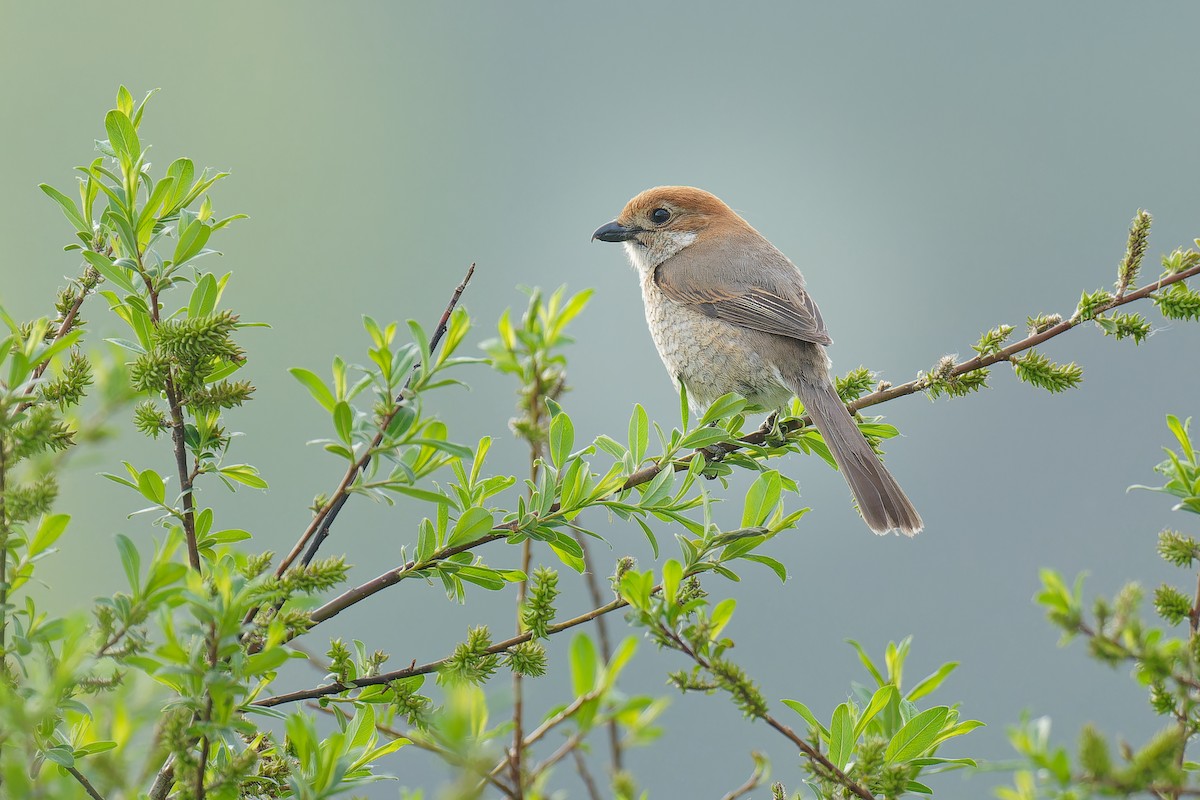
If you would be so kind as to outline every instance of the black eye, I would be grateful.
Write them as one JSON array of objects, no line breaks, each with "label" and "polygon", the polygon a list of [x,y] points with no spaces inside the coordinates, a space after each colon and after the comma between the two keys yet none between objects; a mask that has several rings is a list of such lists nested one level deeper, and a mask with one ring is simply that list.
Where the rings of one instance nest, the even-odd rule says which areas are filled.
[{"label": "black eye", "polygon": [[670,219],[671,215],[667,209],[663,208],[654,209],[650,215],[653,222],[659,225],[666,223]]}]

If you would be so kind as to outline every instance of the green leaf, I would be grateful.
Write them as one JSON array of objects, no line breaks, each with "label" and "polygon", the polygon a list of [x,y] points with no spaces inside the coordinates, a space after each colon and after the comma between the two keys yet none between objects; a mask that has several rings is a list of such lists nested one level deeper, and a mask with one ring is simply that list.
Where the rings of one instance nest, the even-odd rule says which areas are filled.
[{"label": "green leaf", "polygon": [[760,527],[779,503],[782,487],[782,481],[778,471],[770,470],[761,474],[750,487],[746,495],[741,524],[743,528]]},{"label": "green leaf", "polygon": [[776,559],[765,555],[753,553],[749,553],[740,557],[744,560],[751,561],[765,565],[773,571],[783,584],[787,582],[788,575],[786,566]]},{"label": "green leaf", "polygon": [[163,178],[156,184],[152,193],[141,210],[136,229],[140,239],[148,238],[145,234],[152,229],[153,225],[157,220],[157,213],[163,204],[168,198],[174,179],[168,176]]},{"label": "green leaf", "polygon": [[712,403],[706,411],[699,422],[699,426],[705,426],[720,419],[726,418],[742,411],[748,404],[747,400],[733,393],[729,393],[722,396]]},{"label": "green leaf", "polygon": [[207,242],[211,234],[211,228],[198,220],[194,220],[179,231],[179,238],[172,259],[175,265],[182,265],[197,255]]},{"label": "green leaf", "polygon": [[78,759],[86,756],[111,750],[117,747],[117,742],[108,740],[93,741],[74,750],[74,757]]},{"label": "green leaf", "polygon": [[214,310],[219,291],[216,280],[212,274],[204,273],[194,287],[189,300],[188,313],[189,318],[198,318],[208,316]]},{"label": "green leaf", "polygon": [[729,433],[722,428],[706,426],[696,428],[683,438],[679,446],[684,449],[701,449],[729,439]]},{"label": "green leaf", "polygon": [[153,503],[161,505],[165,504],[165,482],[153,469],[148,469],[141,472],[138,479],[138,486],[139,490],[144,497]]},{"label": "green leaf", "polygon": [[560,468],[565,464],[573,447],[574,439],[574,429],[570,418],[564,413],[560,413],[554,416],[550,424],[549,435],[549,444],[551,456],[554,465]]},{"label": "green leaf", "polygon": [[857,641],[848,639],[847,643],[851,645],[855,650],[861,662],[875,680],[878,686],[884,686],[887,682],[861,646]]},{"label": "green leaf", "polygon": [[333,413],[333,419],[336,431],[339,437],[346,445],[353,445],[353,412],[349,404],[345,400],[336,402]]},{"label": "green leaf", "polygon": [[140,556],[131,539],[123,534],[117,534],[117,544],[121,560],[129,585],[135,596],[140,593]]},{"label": "green leaf", "polygon": [[578,697],[588,694],[597,687],[599,675],[599,659],[592,639],[587,634],[578,634],[572,641],[570,649],[570,666],[573,692]]},{"label": "green leaf", "polygon": [[31,558],[38,555],[48,549],[62,534],[65,530],[71,517],[66,514],[52,514],[43,517],[36,533],[28,549],[28,556]]},{"label": "green leaf", "polygon": [[292,368],[288,371],[308,389],[310,393],[317,402],[328,411],[332,413],[337,402],[333,394],[318,376],[309,370],[301,368]]},{"label": "green leaf", "polygon": [[73,749],[66,745],[57,745],[42,751],[47,760],[66,768],[74,768],[74,762]]},{"label": "green leaf", "polygon": [[875,692],[867,706],[860,716],[855,726],[853,736],[855,741],[857,741],[873,718],[882,711],[897,694],[896,687],[889,684],[881,687]]},{"label": "green leaf", "polygon": [[415,560],[417,564],[422,564],[428,562],[436,549],[436,534],[432,523],[426,518],[419,527],[419,531],[416,556]]},{"label": "green leaf", "polygon": [[890,763],[903,763],[925,754],[928,749],[934,745],[950,712],[949,706],[938,706],[919,713],[908,721],[892,738],[885,753],[885,759]]},{"label": "green leaf", "polygon": [[128,89],[123,84],[118,88],[117,101],[117,108],[126,116],[132,118],[133,112],[133,99]]},{"label": "green leaf", "polygon": [[268,483],[259,476],[257,468],[247,464],[241,464],[220,468],[219,474],[237,482],[253,488],[264,489],[269,488]]},{"label": "green leaf", "polygon": [[931,693],[938,688],[945,679],[960,664],[957,662],[949,662],[944,664],[932,674],[921,680],[907,693],[906,698],[910,701],[915,702]]},{"label": "green leaf", "polygon": [[637,404],[630,419],[629,426],[629,451],[632,455],[633,462],[635,466],[639,464],[645,455],[648,446],[649,436],[649,422],[647,413],[641,405]]},{"label": "green leaf", "polygon": [[731,619],[736,607],[736,600],[733,598],[725,598],[716,604],[710,614],[709,627],[708,635],[711,641],[716,641],[721,632]]},{"label": "green leaf", "polygon": [[65,216],[78,232],[90,237],[93,233],[91,224],[87,222],[73,201],[53,187],[46,184],[40,184],[39,188],[59,205]]},{"label": "green leaf", "polygon": [[663,596],[667,603],[671,604],[675,603],[678,587],[682,578],[683,571],[682,566],[677,560],[670,559],[663,565],[662,572],[662,576]]},{"label": "green leaf", "polygon": [[141,146],[136,132],[129,117],[119,110],[109,110],[105,117],[105,126],[109,139],[110,144],[122,161],[134,162],[141,156]]},{"label": "green leaf", "polygon": [[830,727],[829,758],[832,763],[840,769],[844,769],[853,753],[855,741],[848,703],[842,703],[834,711]]},{"label": "green leaf", "polygon": [[492,591],[497,591],[503,588],[507,579],[504,573],[482,566],[463,565],[458,568],[455,574],[459,578]]},{"label": "green leaf", "polygon": [[125,268],[116,266],[110,258],[90,250],[84,250],[81,255],[106,279],[129,294],[138,294],[129,276],[129,272]]},{"label": "green leaf", "polygon": [[806,705],[798,701],[785,699],[782,702],[795,711],[807,722],[812,729],[817,731],[824,740],[828,741],[830,737],[830,731],[816,717]]},{"label": "green leaf", "polygon": [[494,518],[492,512],[482,507],[473,507],[467,509],[458,519],[446,543],[447,547],[451,547],[476,541],[490,532],[494,526]]},{"label": "green leaf", "polygon": [[674,483],[674,465],[668,462],[660,471],[647,485],[639,504],[645,508],[653,507],[670,497],[670,493]]},{"label": "green leaf", "polygon": [[245,669],[249,675],[260,675],[277,670],[281,666],[289,659],[288,651],[283,647],[274,647],[249,656],[246,660]]}]

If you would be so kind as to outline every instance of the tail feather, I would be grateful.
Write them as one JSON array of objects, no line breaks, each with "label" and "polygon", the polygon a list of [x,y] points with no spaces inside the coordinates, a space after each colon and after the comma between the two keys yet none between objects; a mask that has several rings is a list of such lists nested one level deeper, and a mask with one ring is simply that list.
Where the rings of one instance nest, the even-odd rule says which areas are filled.
[{"label": "tail feather", "polygon": [[908,536],[913,536],[924,528],[922,519],[895,479],[884,466],[863,436],[831,384],[827,381],[818,382],[798,381],[795,389],[808,415],[820,432],[854,495],[861,513],[869,527],[879,535],[896,529]]}]

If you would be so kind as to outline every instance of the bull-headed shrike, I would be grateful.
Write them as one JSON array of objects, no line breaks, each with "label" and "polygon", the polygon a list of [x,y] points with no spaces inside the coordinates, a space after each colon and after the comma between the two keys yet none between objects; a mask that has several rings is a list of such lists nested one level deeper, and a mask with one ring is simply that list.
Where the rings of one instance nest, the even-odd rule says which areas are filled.
[{"label": "bull-headed shrike", "polygon": [[911,537],[923,528],[921,517],[856,426],[829,377],[829,361],[823,347],[832,343],[818,308],[805,289],[803,276],[793,263],[727,205],[712,194],[692,187],[668,186],[646,190],[629,201],[617,219],[597,229],[592,239],[622,243],[640,277],[646,316],[653,341],[673,380],[686,386],[690,403],[701,410],[726,393],[737,392],[764,410],[783,408],[795,395],[822,436],[851,489],[867,525],[878,534],[897,530]]}]

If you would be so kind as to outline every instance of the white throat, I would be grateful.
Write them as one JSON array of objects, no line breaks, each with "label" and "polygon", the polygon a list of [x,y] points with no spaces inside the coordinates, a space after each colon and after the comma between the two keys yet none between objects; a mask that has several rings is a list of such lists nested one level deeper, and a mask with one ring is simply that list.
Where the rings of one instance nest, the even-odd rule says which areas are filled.
[{"label": "white throat", "polygon": [[624,246],[628,257],[632,265],[641,273],[647,273],[693,243],[697,237],[696,231],[664,231],[655,234],[653,245],[647,246],[635,241],[625,241]]}]

